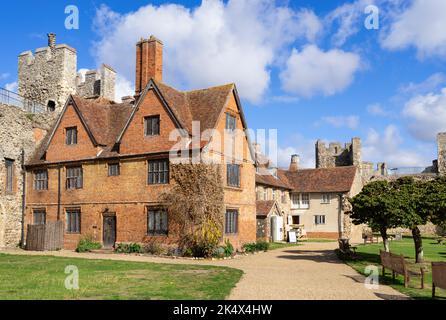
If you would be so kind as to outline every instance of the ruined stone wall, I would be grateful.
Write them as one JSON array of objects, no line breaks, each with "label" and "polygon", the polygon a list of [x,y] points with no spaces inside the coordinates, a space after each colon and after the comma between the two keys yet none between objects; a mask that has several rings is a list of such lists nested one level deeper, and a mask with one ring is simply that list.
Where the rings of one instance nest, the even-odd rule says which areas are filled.
[{"label": "ruined stone wall", "polygon": [[115,101],[115,88],[116,72],[110,67],[103,64],[99,70],[91,70],[87,72],[85,81],[82,81],[80,76],[77,72],[77,54],[75,49],[65,44],[55,45],[55,34],[49,34],[48,45],[47,47],[37,49],[34,54],[30,51],[22,52],[18,58],[18,94],[27,99],[48,106],[49,101],[54,102],[56,110],[61,111],[70,94],[76,94],[86,98],[95,97],[103,97],[112,101]]},{"label": "ruined stone wall", "polygon": [[[25,160],[32,155],[36,145],[45,135],[47,131],[54,121],[56,116],[56,113],[36,114],[29,114],[15,107],[0,104],[0,247],[13,247],[19,245],[21,234],[22,204],[22,197],[23,191],[22,150],[24,150]],[[14,161],[13,178],[13,192],[6,192],[6,159]]]},{"label": "ruined stone wall", "polygon": [[438,172],[441,175],[446,175],[446,132],[445,132],[437,134],[437,138],[438,154],[438,158],[436,164],[437,164]]},{"label": "ruined stone wall", "polygon": [[49,100],[54,101],[56,105],[56,109],[61,109],[64,105],[69,95],[76,93],[75,80],[77,69],[77,59],[76,50],[66,45],[58,45],[53,48],[48,47],[37,49],[34,55],[30,50],[19,55],[18,62],[18,94],[30,100],[38,102],[44,105],[48,105]]},{"label": "ruined stone wall", "polygon": [[328,148],[323,141],[319,140],[316,143],[316,168],[326,168],[344,166],[352,166],[350,165],[361,166],[361,143],[360,138],[353,138],[351,143],[347,143],[343,146],[338,142],[330,142]]},{"label": "ruined stone wall", "polygon": [[103,64],[99,71],[95,70],[89,70],[85,75],[85,81],[82,81],[80,73],[77,75],[76,82],[76,93],[81,96],[86,98],[99,97],[103,97],[114,102],[115,98],[115,88],[116,72],[112,68],[108,66]]}]

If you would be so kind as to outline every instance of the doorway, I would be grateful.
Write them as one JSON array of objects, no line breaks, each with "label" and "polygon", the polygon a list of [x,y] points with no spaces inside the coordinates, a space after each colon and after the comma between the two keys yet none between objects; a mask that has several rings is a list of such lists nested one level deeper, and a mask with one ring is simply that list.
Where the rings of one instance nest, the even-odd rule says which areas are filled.
[{"label": "doorway", "polygon": [[104,248],[113,248],[116,242],[116,215],[114,214],[108,214],[103,216],[103,244]]}]

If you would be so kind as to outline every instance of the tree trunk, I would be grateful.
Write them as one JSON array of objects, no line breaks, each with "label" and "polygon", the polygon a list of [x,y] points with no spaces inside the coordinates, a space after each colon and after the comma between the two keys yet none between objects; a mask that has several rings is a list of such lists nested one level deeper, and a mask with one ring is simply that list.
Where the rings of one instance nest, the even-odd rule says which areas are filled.
[{"label": "tree trunk", "polygon": [[416,227],[412,229],[412,233],[415,247],[415,251],[416,263],[422,263],[423,261],[423,255],[424,257],[422,242],[421,233],[418,227]]},{"label": "tree trunk", "polygon": [[383,240],[383,244],[384,246],[385,252],[390,252],[389,242],[387,234],[387,230],[386,228],[382,228],[380,231],[381,236]]}]

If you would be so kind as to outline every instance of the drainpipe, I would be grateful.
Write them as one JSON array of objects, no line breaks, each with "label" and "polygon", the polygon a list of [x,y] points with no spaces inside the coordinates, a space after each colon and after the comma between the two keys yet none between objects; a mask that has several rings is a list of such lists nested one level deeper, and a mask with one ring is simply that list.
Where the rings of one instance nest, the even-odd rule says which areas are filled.
[{"label": "drainpipe", "polygon": [[26,208],[26,179],[25,158],[25,152],[23,148],[22,147],[21,153],[21,157],[22,177],[22,207],[21,228],[21,233],[20,248],[24,248],[25,237],[24,234],[25,214]]},{"label": "drainpipe", "polygon": [[61,202],[61,168],[62,167],[58,166],[58,186],[57,211],[57,221],[60,221]]}]

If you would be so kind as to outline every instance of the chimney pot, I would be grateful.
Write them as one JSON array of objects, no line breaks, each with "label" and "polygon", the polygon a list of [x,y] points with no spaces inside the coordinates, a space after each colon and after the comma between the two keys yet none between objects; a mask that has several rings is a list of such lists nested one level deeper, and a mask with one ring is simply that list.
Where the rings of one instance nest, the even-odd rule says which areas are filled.
[{"label": "chimney pot", "polygon": [[298,171],[299,167],[300,159],[299,155],[295,154],[291,156],[291,161],[289,169],[289,171],[293,172]]},{"label": "chimney pot", "polygon": [[49,33],[47,34],[48,38],[48,47],[51,47],[49,48],[54,49],[56,45],[56,34],[54,33]]}]

